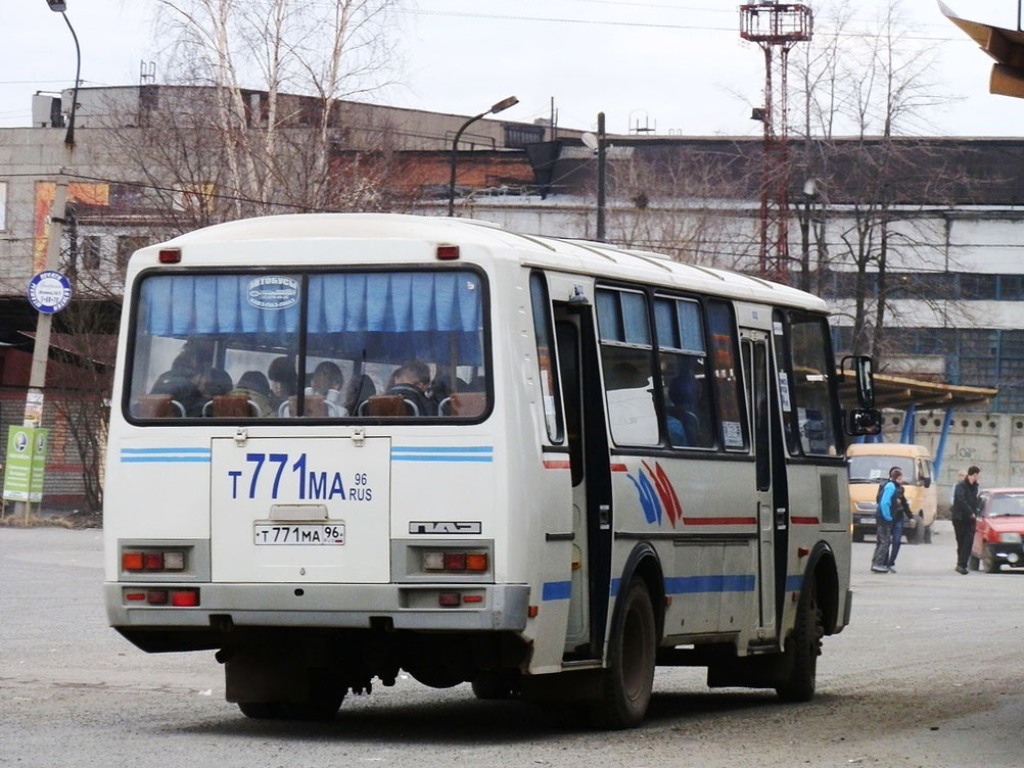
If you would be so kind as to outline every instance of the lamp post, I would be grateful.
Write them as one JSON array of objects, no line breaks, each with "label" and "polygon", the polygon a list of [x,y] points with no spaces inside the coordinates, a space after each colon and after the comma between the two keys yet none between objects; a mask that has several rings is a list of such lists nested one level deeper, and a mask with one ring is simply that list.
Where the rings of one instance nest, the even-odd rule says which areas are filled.
[{"label": "lamp post", "polygon": [[[37,320],[37,329],[30,372],[29,393],[33,400],[37,399],[41,409],[42,391],[45,387],[46,371],[48,361],[52,311],[40,311]],[[50,216],[50,229],[48,237],[45,265],[46,272],[54,272],[59,268],[61,243],[67,194],[67,182],[62,172],[56,182]],[[51,10],[60,13],[72,34],[76,51],[76,77],[73,92],[73,99],[65,139],[65,151],[68,161],[72,157],[75,144],[74,128],[81,60],[80,49],[77,36],[65,13],[66,3],[61,0],[45,0]],[[37,408],[32,409],[33,413],[29,413],[29,400],[26,404],[26,422]]]},{"label": "lamp post", "polygon": [[[37,322],[23,422],[24,428],[42,427],[45,385],[53,314],[65,307],[70,297],[70,285],[59,271],[61,243],[67,195],[67,181],[62,168],[56,179],[50,213],[50,220],[44,270],[33,277],[29,285],[29,299],[38,312]],[[75,143],[74,128],[80,75],[81,55],[77,35],[65,13],[66,3],[62,0],[46,0],[48,7],[53,11],[62,15],[73,37],[76,53],[76,72],[72,101],[64,143],[66,161],[72,160]],[[19,502],[17,506],[24,504],[24,514],[27,519],[34,491],[28,491],[25,502]],[[42,450],[35,446],[45,463],[45,439]],[[38,494],[41,500],[41,483]]]},{"label": "lamp post", "polygon": [[458,130],[453,141],[450,162],[450,178],[448,194],[448,216],[453,218],[456,180],[457,156],[457,149],[460,138],[466,129],[475,122],[490,114],[496,114],[518,103],[518,97],[510,96],[494,104],[487,110],[467,120]]},{"label": "lamp post", "polygon": [[803,185],[803,207],[798,216],[801,233],[801,290],[812,292],[811,277],[811,241],[813,236],[816,253],[816,266],[820,281],[821,272],[827,261],[827,245],[824,240],[827,199],[826,192],[823,184],[818,178],[808,178]]}]

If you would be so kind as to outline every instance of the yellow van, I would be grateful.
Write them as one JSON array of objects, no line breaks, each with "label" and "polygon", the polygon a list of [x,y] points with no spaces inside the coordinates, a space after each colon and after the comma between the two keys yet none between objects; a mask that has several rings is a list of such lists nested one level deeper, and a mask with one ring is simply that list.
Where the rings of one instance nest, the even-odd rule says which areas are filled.
[{"label": "yellow van", "polygon": [[878,443],[857,443],[847,449],[850,502],[853,540],[857,542],[863,541],[866,534],[873,534],[875,530],[876,498],[879,484],[887,479],[891,467],[898,466],[902,470],[906,497],[915,518],[903,529],[908,543],[930,543],[933,524],[937,513],[937,495],[932,476],[932,458],[928,448],[914,444]]}]

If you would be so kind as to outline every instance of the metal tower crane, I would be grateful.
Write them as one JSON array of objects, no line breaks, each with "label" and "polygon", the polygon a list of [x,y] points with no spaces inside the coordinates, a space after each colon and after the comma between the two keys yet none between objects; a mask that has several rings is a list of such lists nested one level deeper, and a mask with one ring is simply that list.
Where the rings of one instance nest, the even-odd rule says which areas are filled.
[{"label": "metal tower crane", "polygon": [[761,187],[760,234],[760,274],[769,279],[788,282],[789,263],[788,244],[788,192],[789,178],[787,81],[788,53],[796,43],[811,40],[813,21],[811,8],[800,4],[782,4],[767,0],[761,3],[741,5],[741,38],[760,44],[764,52],[766,73],[763,108],[754,110],[753,118],[763,121],[764,138]]}]

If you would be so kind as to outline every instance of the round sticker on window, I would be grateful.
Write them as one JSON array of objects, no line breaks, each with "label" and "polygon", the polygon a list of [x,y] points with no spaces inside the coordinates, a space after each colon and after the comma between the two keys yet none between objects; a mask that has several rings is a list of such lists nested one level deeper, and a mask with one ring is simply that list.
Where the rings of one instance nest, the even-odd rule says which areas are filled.
[{"label": "round sticker on window", "polygon": [[298,302],[299,284],[296,279],[282,276],[268,276],[252,279],[249,284],[247,294],[248,303],[252,306],[261,309],[279,310],[293,306]]}]

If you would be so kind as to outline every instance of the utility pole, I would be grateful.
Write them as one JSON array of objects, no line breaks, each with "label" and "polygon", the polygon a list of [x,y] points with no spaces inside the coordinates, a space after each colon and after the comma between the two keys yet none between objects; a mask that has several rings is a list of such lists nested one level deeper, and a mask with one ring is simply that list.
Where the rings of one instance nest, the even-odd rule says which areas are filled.
[{"label": "utility pole", "polygon": [[790,174],[788,150],[788,90],[787,75],[789,50],[798,42],[810,40],[812,33],[812,11],[805,5],[764,3],[741,5],[741,38],[759,43],[764,52],[766,73],[763,108],[754,110],[753,118],[762,121],[764,132],[761,195],[759,272],[763,277],[785,283],[789,279],[788,204],[788,190]]},{"label": "utility pole", "polygon": [[605,112],[599,112],[598,118],[597,152],[598,156],[597,207],[596,239],[600,242],[606,242],[606,225],[605,221],[606,205],[606,174],[607,146],[605,126]]},{"label": "utility pole", "polygon": [[[67,181],[66,168],[62,166],[56,176],[50,212],[46,252],[42,271],[36,273],[29,283],[28,294],[30,302],[38,312],[28,386],[23,417],[23,436],[28,436],[30,445],[22,447],[33,455],[24,499],[16,503],[16,513],[21,513],[28,519],[32,501],[42,498],[42,475],[45,466],[47,434],[45,430],[39,431],[43,424],[46,381],[53,315],[66,307],[71,298],[71,286],[60,270],[60,251],[64,228],[67,199]],[[74,40],[76,55],[76,73],[63,151],[65,166],[73,161],[75,143],[75,121],[81,65],[81,54],[77,35],[66,14],[66,3],[62,0],[45,0],[51,11],[61,14]],[[5,476],[5,498],[8,490]]]}]

